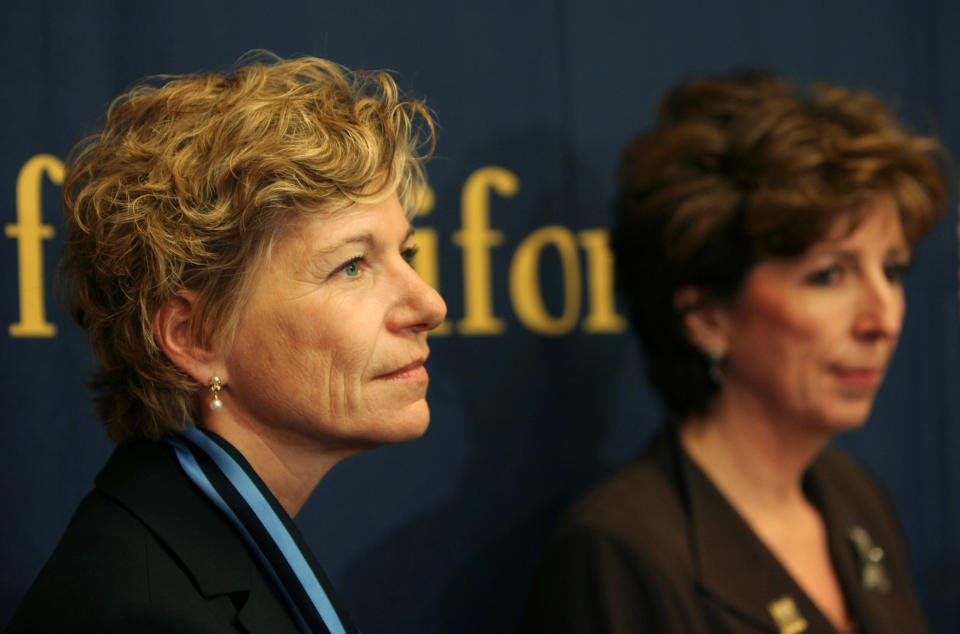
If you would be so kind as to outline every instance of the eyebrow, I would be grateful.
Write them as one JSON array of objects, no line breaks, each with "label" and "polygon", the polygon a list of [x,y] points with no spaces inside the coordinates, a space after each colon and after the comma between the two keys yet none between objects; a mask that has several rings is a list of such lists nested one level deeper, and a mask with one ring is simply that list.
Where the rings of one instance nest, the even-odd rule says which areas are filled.
[{"label": "eyebrow", "polygon": [[[836,257],[848,261],[856,261],[859,257],[859,252],[855,250],[828,247],[809,253],[813,257],[821,257],[825,256],[832,257]],[[909,244],[891,246],[885,253],[885,257],[892,255],[903,255],[909,258],[912,256],[913,250]]]},{"label": "eyebrow", "polygon": [[[315,252],[319,255],[324,255],[332,253],[346,246],[353,244],[362,244],[371,247],[376,244],[377,240],[371,232],[362,232],[362,233],[351,235],[327,247],[319,249]],[[416,230],[412,225],[408,225],[408,229],[401,243],[403,244],[410,240]]]}]

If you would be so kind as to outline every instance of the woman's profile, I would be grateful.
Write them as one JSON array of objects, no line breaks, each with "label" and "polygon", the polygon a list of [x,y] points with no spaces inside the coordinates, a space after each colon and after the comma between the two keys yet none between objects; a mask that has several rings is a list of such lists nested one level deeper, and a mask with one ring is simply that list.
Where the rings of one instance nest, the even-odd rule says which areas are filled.
[{"label": "woman's profile", "polygon": [[99,365],[93,380],[97,409],[117,447],[12,620],[9,631],[174,632],[352,632],[357,631],[292,520],[320,480],[340,460],[375,446],[418,438],[429,424],[426,334],[445,316],[444,300],[409,266],[415,248],[409,219],[425,186],[422,151],[432,145],[434,123],[422,102],[402,96],[389,73],[351,70],[319,58],[279,59],[266,54],[246,59],[230,72],[158,77],[138,84],[111,103],[104,125],[72,151],[63,188],[68,233],[60,270],[74,316],[88,334]]}]

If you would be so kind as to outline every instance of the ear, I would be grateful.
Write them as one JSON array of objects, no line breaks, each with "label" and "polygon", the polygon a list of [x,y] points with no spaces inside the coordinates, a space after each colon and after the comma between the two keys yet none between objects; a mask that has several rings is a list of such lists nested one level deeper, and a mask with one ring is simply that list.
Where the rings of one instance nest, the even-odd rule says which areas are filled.
[{"label": "ear", "polygon": [[226,384],[223,365],[213,350],[195,340],[192,324],[199,306],[197,294],[188,290],[181,290],[163,303],[154,316],[153,325],[155,341],[172,363],[192,377],[201,385],[207,385],[212,376],[218,376]]},{"label": "ear", "polygon": [[709,297],[703,288],[691,286],[683,286],[674,293],[673,303],[676,313],[683,323],[684,333],[691,344],[708,357],[717,354],[726,355],[730,344],[731,322],[728,308],[721,303]]}]

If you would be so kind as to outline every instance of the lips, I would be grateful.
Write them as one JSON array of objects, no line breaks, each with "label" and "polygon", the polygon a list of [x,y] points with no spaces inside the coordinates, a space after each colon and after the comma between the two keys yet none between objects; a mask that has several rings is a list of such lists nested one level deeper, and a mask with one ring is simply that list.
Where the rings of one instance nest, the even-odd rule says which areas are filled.
[{"label": "lips", "polygon": [[879,385],[883,378],[884,373],[882,369],[874,367],[836,366],[832,366],[830,369],[833,375],[844,385],[852,389],[860,391],[871,391],[876,389]]},{"label": "lips", "polygon": [[424,366],[426,355],[398,368],[385,372],[374,377],[377,380],[399,380],[410,379],[421,380],[427,378],[427,373]]}]

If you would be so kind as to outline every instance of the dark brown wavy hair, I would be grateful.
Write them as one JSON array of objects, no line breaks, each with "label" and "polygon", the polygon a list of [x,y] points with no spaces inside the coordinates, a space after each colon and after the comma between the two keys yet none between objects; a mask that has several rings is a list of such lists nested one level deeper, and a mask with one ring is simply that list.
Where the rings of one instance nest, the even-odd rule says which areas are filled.
[{"label": "dark brown wavy hair", "polygon": [[875,95],[820,83],[803,94],[773,74],[743,72],[724,77],[703,78],[677,86],[662,99],[654,126],[631,141],[623,153],[618,172],[619,185],[611,243],[615,258],[617,287],[627,301],[630,318],[643,343],[648,374],[675,418],[704,410],[717,390],[704,355],[688,341],[673,300],[678,288],[695,286],[713,300],[734,298],[749,270],[762,258],[798,255],[825,236],[841,217],[850,218],[854,228],[867,204],[883,193],[895,199],[906,236],[912,244],[921,238],[943,213],[948,193],[942,168],[948,156],[937,140],[909,133]]},{"label": "dark brown wavy hair", "polygon": [[186,288],[197,293],[201,310],[192,327],[196,340],[215,345],[230,341],[254,275],[283,231],[306,213],[334,213],[355,204],[380,201],[396,191],[407,211],[415,209],[426,185],[422,162],[433,146],[434,124],[422,101],[402,97],[393,78],[386,72],[352,71],[327,60],[309,57],[287,60],[262,52],[245,58],[231,72],[154,77],[143,81],[113,101],[101,130],[77,144],[68,158],[63,194],[67,223],[66,244],[61,263],[61,280],[75,319],[87,331],[100,366],[93,378],[97,408],[112,438],[118,441],[140,436],[154,439],[198,419],[195,382],[166,358],[154,340],[153,319],[158,308],[175,293]]}]

